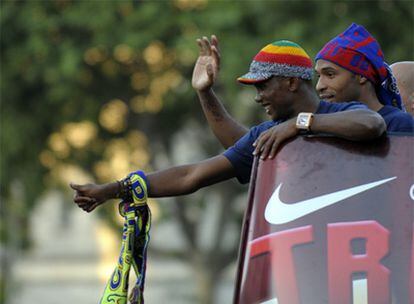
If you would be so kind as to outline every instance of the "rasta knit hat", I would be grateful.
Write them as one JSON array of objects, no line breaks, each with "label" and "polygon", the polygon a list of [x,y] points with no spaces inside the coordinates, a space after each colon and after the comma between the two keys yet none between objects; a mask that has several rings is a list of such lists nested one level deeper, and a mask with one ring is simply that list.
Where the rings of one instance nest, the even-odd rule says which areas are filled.
[{"label": "rasta knit hat", "polygon": [[253,59],[248,73],[238,78],[238,81],[245,84],[254,84],[268,79],[273,76],[292,77],[296,77],[308,80],[312,79],[312,72],[313,72],[311,59],[302,47],[295,43],[287,40],[281,40],[269,44],[260,50],[258,54]]}]

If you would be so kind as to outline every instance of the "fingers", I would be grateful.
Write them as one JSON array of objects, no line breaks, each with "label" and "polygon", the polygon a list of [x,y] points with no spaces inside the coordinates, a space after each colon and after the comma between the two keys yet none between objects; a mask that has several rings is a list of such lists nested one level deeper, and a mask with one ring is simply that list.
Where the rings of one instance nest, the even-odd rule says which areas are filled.
[{"label": "fingers", "polygon": [[72,183],[70,183],[70,186],[75,192],[73,199],[74,203],[76,203],[78,206],[80,208],[87,212],[91,212],[92,211],[100,204],[97,200],[97,199],[93,197],[87,196],[82,191],[86,191],[85,187],[89,186],[87,185],[80,185]]},{"label": "fingers", "polygon": [[217,64],[217,69],[221,68],[220,67],[220,62],[221,58],[220,54],[215,46],[212,46],[211,48],[211,52],[212,56],[216,62]]},{"label": "fingers", "polygon": [[81,208],[85,211],[88,212],[88,213],[92,211],[99,205],[98,203],[94,203],[94,204],[88,206],[84,208]]},{"label": "fingers", "polygon": [[264,160],[264,159],[268,158],[273,159],[276,155],[277,151],[280,146],[284,141],[297,135],[298,131],[296,127],[294,119],[292,119],[285,122],[275,126],[263,132],[253,144],[255,148],[253,155],[257,155],[260,154],[260,158]]},{"label": "fingers", "polygon": [[254,149],[253,155],[257,155],[262,153],[264,149],[264,147],[269,137],[269,132],[263,132],[259,137],[253,144],[254,147],[255,145],[255,151]]},{"label": "fingers", "polygon": [[90,212],[94,210],[99,204],[95,199],[87,197],[79,196],[75,196],[74,201],[78,206],[78,207],[87,212]]},{"label": "fingers", "polygon": [[82,186],[77,184],[71,183],[69,184],[70,186],[73,190],[82,191]]},{"label": "fingers", "polygon": [[211,46],[209,41],[207,37],[205,36],[203,36],[202,41],[203,46],[205,53],[205,55],[211,55]]},{"label": "fingers", "polygon": [[275,157],[276,153],[281,141],[277,135],[277,133],[273,133],[271,129],[270,130],[265,132],[261,134],[257,140],[253,143],[253,146],[255,146],[255,151],[254,149],[253,155],[259,155],[260,153],[260,159],[264,160],[268,158],[272,159],[273,158]]},{"label": "fingers", "polygon": [[262,146],[260,149],[261,150],[260,157],[262,160],[266,159],[272,146],[274,141],[271,140],[271,137],[270,140],[266,140],[266,141]]},{"label": "fingers", "polygon": [[199,47],[199,56],[203,56],[207,55],[206,53],[201,39],[198,39],[196,40]]},{"label": "fingers", "polygon": [[210,64],[208,64],[207,67],[207,74],[210,81],[211,82],[215,81],[214,80],[214,75],[213,66]]},{"label": "fingers", "polygon": [[95,203],[91,205],[83,204],[78,205],[81,209],[89,213],[90,212],[94,210],[99,204],[97,203]]},{"label": "fingers", "polygon": [[275,140],[271,146],[271,149],[269,154],[269,158],[272,159],[275,157],[280,144],[280,141],[276,140]]},{"label": "fingers", "polygon": [[211,46],[212,54],[217,62],[218,66],[220,65],[221,56],[219,47],[219,43],[217,37],[214,35],[212,35],[211,38]]},{"label": "fingers", "polygon": [[[221,59],[218,57],[220,57],[217,44],[218,44],[217,38],[215,38],[215,42],[211,44],[210,43],[210,42],[206,36],[204,36],[200,39],[196,39],[196,41],[199,47],[199,55],[202,56],[211,56],[211,55],[215,56],[215,59],[217,60]],[[215,54],[213,54],[212,46],[214,46],[215,52]]]},{"label": "fingers", "polygon": [[217,38],[214,34],[212,35],[211,36],[211,45],[215,47],[216,48],[218,52],[220,52],[219,47],[219,43]]},{"label": "fingers", "polygon": [[74,202],[79,205],[80,204],[92,204],[96,202],[96,199],[94,198],[83,196],[81,196],[77,194],[76,193],[73,199]]}]

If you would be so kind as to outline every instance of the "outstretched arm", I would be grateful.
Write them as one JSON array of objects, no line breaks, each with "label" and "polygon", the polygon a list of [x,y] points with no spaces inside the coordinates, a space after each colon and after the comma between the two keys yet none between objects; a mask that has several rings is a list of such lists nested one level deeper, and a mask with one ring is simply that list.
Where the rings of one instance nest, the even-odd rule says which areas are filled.
[{"label": "outstretched arm", "polygon": [[204,114],[211,129],[222,145],[226,148],[230,147],[239,139],[248,132],[248,129],[233,119],[226,110],[222,103],[215,94],[212,88],[217,78],[220,67],[220,54],[218,46],[218,41],[215,35],[211,35],[211,44],[207,37],[197,40],[200,49],[198,58],[194,68],[192,80],[192,86],[196,91],[200,101]]},{"label": "outstretched arm", "polygon": [[[194,192],[203,187],[229,179],[235,176],[234,170],[229,160],[225,157],[220,155],[198,163],[175,167],[147,174],[148,184],[149,184],[148,197],[162,197],[182,195]],[[85,211],[89,212],[95,209],[96,207],[110,199],[116,198],[120,190],[118,182],[115,181],[110,183],[98,185],[99,184],[89,184],[83,185],[69,184],[75,191],[74,202]]]},{"label": "outstretched arm", "polygon": [[[311,129],[313,133],[327,133],[342,138],[354,141],[360,141],[374,139],[382,135],[386,130],[386,126],[382,117],[374,111],[363,109],[352,110],[326,114],[315,114],[312,122]],[[277,150],[281,143],[287,139],[295,136],[300,132],[296,127],[296,117],[295,117],[271,128],[261,134],[253,145],[255,146],[254,155],[259,154],[261,159],[272,158],[276,155]]]}]

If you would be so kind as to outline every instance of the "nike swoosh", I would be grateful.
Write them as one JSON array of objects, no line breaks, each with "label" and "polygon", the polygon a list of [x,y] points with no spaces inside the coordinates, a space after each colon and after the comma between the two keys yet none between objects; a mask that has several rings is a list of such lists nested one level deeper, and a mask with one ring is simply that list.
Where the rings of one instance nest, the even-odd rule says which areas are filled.
[{"label": "nike swoosh", "polygon": [[392,177],[386,179],[362,185],[339,191],[292,204],[286,204],[280,200],[279,195],[282,183],[277,187],[268,202],[264,214],[266,221],[272,224],[282,224],[290,222],[304,216],[341,201],[355,195],[390,181],[398,177]]}]

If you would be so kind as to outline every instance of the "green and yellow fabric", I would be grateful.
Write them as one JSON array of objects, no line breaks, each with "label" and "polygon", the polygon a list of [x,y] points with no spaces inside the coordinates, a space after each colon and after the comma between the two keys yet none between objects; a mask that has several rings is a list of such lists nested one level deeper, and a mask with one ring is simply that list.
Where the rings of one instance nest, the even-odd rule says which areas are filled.
[{"label": "green and yellow fabric", "polygon": [[129,186],[128,194],[119,205],[119,211],[125,220],[123,228],[121,250],[117,265],[106,287],[102,298],[99,304],[127,304],[128,299],[129,277],[131,265],[137,275],[137,280],[130,294],[129,299],[129,304],[144,304],[144,299],[143,294],[145,281],[146,263],[147,247],[150,239],[149,234],[151,223],[151,214],[147,204],[148,183],[145,174],[141,171],[130,173],[126,179]]}]

